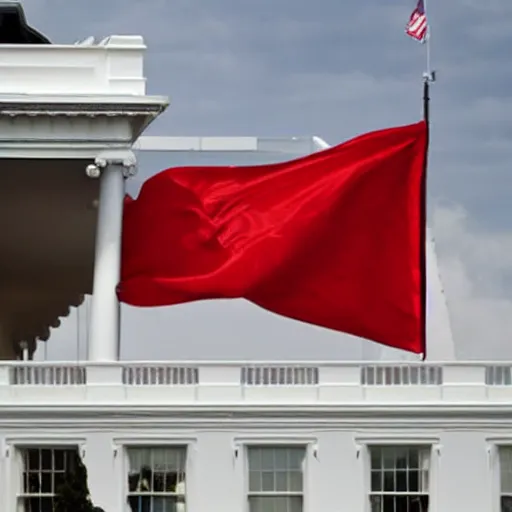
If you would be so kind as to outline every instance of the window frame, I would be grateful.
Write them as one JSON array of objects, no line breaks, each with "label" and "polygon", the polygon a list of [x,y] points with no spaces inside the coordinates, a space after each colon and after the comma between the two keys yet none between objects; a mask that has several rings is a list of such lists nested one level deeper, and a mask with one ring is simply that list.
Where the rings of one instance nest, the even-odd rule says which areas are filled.
[{"label": "window frame", "polygon": [[491,504],[490,510],[494,512],[501,512],[501,469],[500,448],[508,448],[512,449],[512,437],[496,437],[492,436],[487,438],[487,452],[491,474],[491,484],[489,500]]},{"label": "window frame", "polygon": [[23,457],[23,451],[30,448],[43,449],[61,449],[65,450],[76,449],[79,456],[83,461],[85,450],[86,440],[82,438],[50,437],[39,438],[33,437],[14,437],[5,439],[5,455],[8,460],[6,464],[7,474],[5,478],[6,494],[6,500],[10,510],[18,512],[23,512],[23,507],[21,501],[23,480],[22,482],[24,468]]},{"label": "window frame", "polygon": [[369,496],[372,495],[371,484],[371,447],[413,447],[429,449],[430,451],[429,480],[428,484],[429,508],[429,512],[435,512],[437,509],[437,476],[438,472],[439,456],[441,452],[441,448],[438,437],[412,437],[406,433],[402,435],[397,435],[382,437],[370,437],[362,436],[356,438],[357,456],[361,460],[364,473],[364,512],[371,512],[371,506]]},{"label": "window frame", "polygon": [[318,447],[318,439],[309,437],[270,437],[260,436],[262,437],[240,438],[236,438],[234,447],[235,453],[235,457],[241,459],[242,463],[243,479],[243,505],[241,509],[246,512],[250,512],[249,495],[250,495],[249,482],[249,449],[258,447],[265,448],[302,448],[304,451],[304,456],[302,472],[303,484],[302,494],[303,512],[309,512],[310,508],[309,500],[310,494],[310,473],[311,457],[316,458]]},{"label": "window frame", "polygon": [[[194,486],[191,483],[192,465],[192,455],[195,450],[197,438],[183,437],[166,437],[152,438],[142,437],[140,438],[116,438],[114,441],[114,453],[115,457],[121,454],[121,466],[122,482],[119,486],[121,495],[122,511],[130,512],[127,499],[129,495],[128,478],[127,479],[130,468],[129,457],[128,453],[130,448],[146,448],[150,449],[161,448],[185,448],[185,497],[186,509],[190,508],[189,498],[192,493],[189,489]],[[170,493],[165,495],[171,496]]]}]

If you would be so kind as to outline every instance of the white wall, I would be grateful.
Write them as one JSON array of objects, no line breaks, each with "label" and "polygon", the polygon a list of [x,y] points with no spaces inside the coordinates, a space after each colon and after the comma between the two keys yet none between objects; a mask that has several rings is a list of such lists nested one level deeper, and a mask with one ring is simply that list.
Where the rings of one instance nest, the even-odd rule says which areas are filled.
[{"label": "white wall", "polygon": [[[306,512],[367,512],[367,462],[364,449],[365,443],[417,441],[422,439],[431,441],[436,445],[431,476],[431,512],[495,512],[492,491],[495,477],[487,448],[489,435],[484,431],[444,431],[434,428],[426,430],[405,428],[377,430],[373,428],[349,429],[343,426],[315,428],[283,428],[282,421],[280,426],[260,428],[248,426],[237,428],[229,427],[231,420],[224,418],[219,424],[179,430],[166,419],[160,418],[167,424],[166,428],[157,427],[158,419],[151,420],[146,428],[130,426],[133,420],[112,425],[113,419],[96,428],[82,428],[83,422],[70,420],[65,428],[49,425],[36,427],[29,421],[20,429],[3,428],[1,435],[4,448],[0,455],[1,480],[0,491],[7,485],[7,492],[0,492],[0,510],[14,510],[17,476],[6,470],[12,467],[13,451],[6,450],[6,446],[29,442],[57,444],[82,440],[89,474],[89,483],[94,501],[108,512],[125,512],[125,467],[122,450],[116,452],[116,447],[124,443],[179,444],[188,443],[190,447],[187,480],[188,512],[245,512],[245,481],[244,444],[286,442],[294,443],[303,442],[309,445],[306,466],[305,486],[306,492]],[[149,419],[140,417],[136,419],[139,424]],[[93,422],[92,417],[85,420],[85,424]],[[236,458],[237,446],[240,454]]]},{"label": "white wall", "polygon": [[441,450],[439,458],[437,481],[439,512],[458,511],[492,511],[493,499],[492,493],[493,487],[493,475],[493,470],[498,468],[491,468],[487,446],[485,432],[455,432],[444,432],[441,437]]}]

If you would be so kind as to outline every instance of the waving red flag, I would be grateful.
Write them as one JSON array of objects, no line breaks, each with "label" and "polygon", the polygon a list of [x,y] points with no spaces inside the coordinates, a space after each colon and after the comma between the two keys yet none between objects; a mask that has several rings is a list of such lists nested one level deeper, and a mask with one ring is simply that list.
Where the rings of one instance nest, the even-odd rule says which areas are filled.
[{"label": "waving red flag", "polygon": [[127,201],[124,217],[122,262],[122,279],[118,291],[120,300],[131,305],[153,307],[217,298],[244,298],[270,311],[305,322],[344,332],[417,353],[423,352],[425,339],[425,214],[425,167],[427,144],[427,125],[421,123],[369,133],[338,146],[289,162],[263,166],[190,167],[172,168],[158,174],[145,182],[137,199]]}]

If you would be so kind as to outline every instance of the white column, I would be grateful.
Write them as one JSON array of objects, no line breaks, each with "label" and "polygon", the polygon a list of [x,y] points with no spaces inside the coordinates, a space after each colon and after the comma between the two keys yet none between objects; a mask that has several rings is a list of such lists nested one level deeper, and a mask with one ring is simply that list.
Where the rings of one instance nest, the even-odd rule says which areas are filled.
[{"label": "white column", "polygon": [[100,187],[97,222],[93,286],[93,293],[91,301],[91,313],[88,345],[89,349],[88,359],[95,362],[106,361],[116,361],[119,357],[120,329],[120,306],[117,299],[116,290],[120,277],[122,221],[125,190],[125,177],[132,174],[135,164],[135,157],[131,151],[126,151],[119,153],[111,152],[97,158],[94,166],[89,166],[86,173],[92,177],[96,177],[100,172]]},{"label": "white column", "polygon": [[21,355],[22,361],[27,361],[30,359],[29,354],[29,343],[26,341],[21,341],[19,344],[21,351]]}]

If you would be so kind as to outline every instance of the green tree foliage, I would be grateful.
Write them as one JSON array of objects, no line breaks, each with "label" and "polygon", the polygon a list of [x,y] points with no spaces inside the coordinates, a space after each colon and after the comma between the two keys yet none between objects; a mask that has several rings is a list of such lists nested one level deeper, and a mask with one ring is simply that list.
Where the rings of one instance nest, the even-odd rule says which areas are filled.
[{"label": "green tree foliage", "polygon": [[88,483],[87,470],[77,452],[73,460],[69,462],[64,483],[56,489],[56,495],[54,505],[54,512],[104,512],[101,508],[95,507],[91,501],[89,494]]}]

